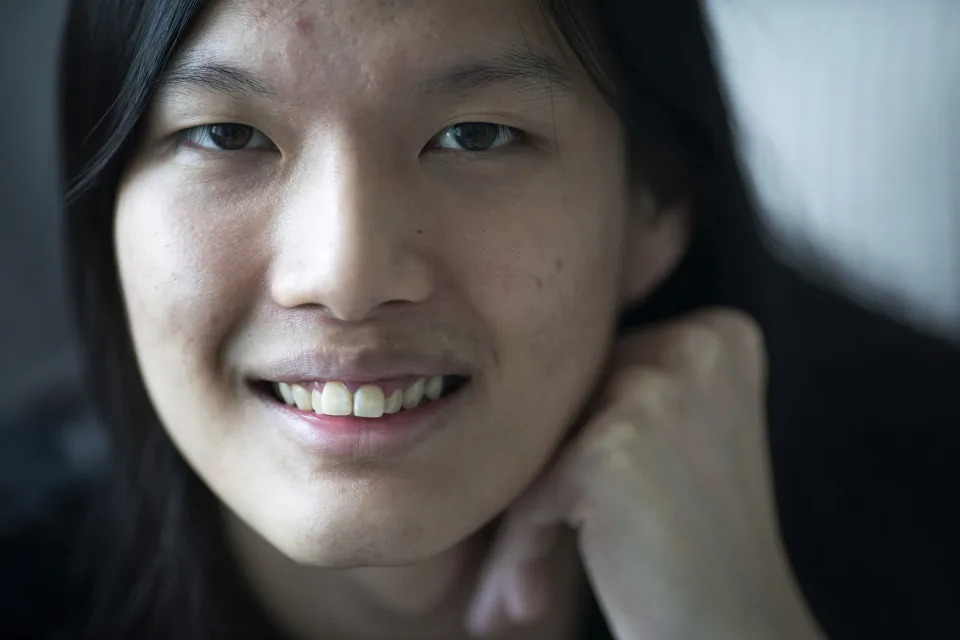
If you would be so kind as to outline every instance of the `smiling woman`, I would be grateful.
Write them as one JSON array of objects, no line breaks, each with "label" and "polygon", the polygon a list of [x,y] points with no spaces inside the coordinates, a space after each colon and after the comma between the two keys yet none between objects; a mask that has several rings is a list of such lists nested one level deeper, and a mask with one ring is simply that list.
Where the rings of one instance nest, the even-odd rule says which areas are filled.
[{"label": "smiling woman", "polygon": [[[65,51],[64,130],[69,188],[68,233],[81,315],[99,407],[119,447],[117,523],[105,522],[115,567],[103,566],[93,637],[213,637],[215,627],[255,624],[240,611],[256,611],[296,637],[454,637],[461,633],[472,582],[496,519],[547,464],[595,390],[621,313],[649,296],[678,264],[687,244],[687,206],[676,197],[698,162],[733,172],[720,103],[695,2],[677,4],[665,14],[611,2],[595,14],[571,2],[503,2],[213,3],[158,1],[110,9],[98,2],[73,2]],[[572,638],[583,625],[576,555],[568,544],[555,554],[559,606],[532,626],[518,626],[504,636]],[[677,69],[643,68],[645,55],[659,50]],[[118,57],[113,44],[131,35],[134,44]],[[704,108],[686,96],[713,96]],[[139,596],[128,599],[133,575]]]},{"label": "smiling woman", "polygon": [[[305,3],[293,12],[266,7],[264,17],[228,4],[212,4],[182,44],[173,87],[162,75],[135,151],[119,179],[113,225],[119,278],[135,352],[154,409],[179,452],[226,506],[228,530],[236,533],[239,559],[252,575],[246,532],[256,533],[278,551],[275,561],[329,568],[420,564],[418,582],[447,590],[460,580],[466,540],[490,521],[535,477],[573,420],[598,375],[620,304],[635,296],[622,277],[628,215],[636,218],[637,245],[667,226],[650,224],[627,183],[621,124],[586,75],[560,45],[536,3],[422,3],[385,22],[367,5]],[[534,95],[528,89],[538,68],[529,63],[549,56],[558,69],[565,55],[569,81]],[[268,604],[304,628],[305,603],[268,589]],[[407,409],[385,415],[378,399],[402,391]],[[423,404],[415,397],[446,377],[458,383]],[[329,572],[310,577],[318,594],[338,584]],[[294,407],[262,388],[290,384]],[[529,403],[528,393],[550,379],[544,402]],[[444,38],[421,37],[424,23],[434,24]],[[679,257],[681,248],[658,243],[661,253]],[[314,25],[308,34],[295,26],[298,19]],[[216,77],[233,79],[228,94]]]},{"label": "smiling woman", "polygon": [[[115,507],[123,526],[107,524],[115,569],[102,567],[94,637],[208,637],[251,594],[272,621],[299,637],[454,637],[461,632],[472,579],[495,519],[537,475],[569,432],[596,385],[622,310],[646,297],[668,275],[683,253],[685,207],[676,207],[671,192],[683,179],[682,148],[651,114],[658,109],[641,88],[612,81],[644,71],[600,62],[630,53],[635,34],[600,29],[603,21],[649,22],[646,12],[610,6],[608,16],[566,2],[332,3],[151,2],[111,10],[98,3],[73,2],[65,50],[64,129],[69,187],[68,236],[77,277],[81,320],[97,383],[92,390],[120,451]],[[666,91],[717,93],[693,3],[660,20],[700,42],[690,86],[662,87]],[[513,634],[555,638],[577,635],[580,607],[560,607],[533,627],[518,627]],[[575,555],[557,553],[561,603],[580,600]],[[130,33],[135,44],[124,56],[101,57]],[[143,597],[122,600],[133,574]],[[660,140],[655,171],[648,155]]]},{"label": "smiling woman", "polygon": [[[252,1],[149,0],[133,3],[72,1],[61,73],[67,245],[91,398],[113,444],[113,467],[91,520],[85,588],[72,595],[66,634],[96,638],[454,638],[483,633],[509,638],[632,637],[817,638],[780,547],[762,443],[764,358],[756,324],[737,311],[697,315],[633,344],[630,367],[616,369],[620,329],[720,303],[766,318],[748,282],[762,259],[697,1],[576,3],[570,0]],[[722,468],[693,498],[671,494],[660,503],[651,488],[690,486]],[[670,406],[695,423],[687,433],[654,410]],[[714,459],[732,441],[750,459]],[[670,464],[690,458],[692,473],[677,480]],[[629,423],[675,447],[661,452]],[[724,438],[723,426],[745,426],[748,435]],[[690,361],[709,356],[722,370]]]}]

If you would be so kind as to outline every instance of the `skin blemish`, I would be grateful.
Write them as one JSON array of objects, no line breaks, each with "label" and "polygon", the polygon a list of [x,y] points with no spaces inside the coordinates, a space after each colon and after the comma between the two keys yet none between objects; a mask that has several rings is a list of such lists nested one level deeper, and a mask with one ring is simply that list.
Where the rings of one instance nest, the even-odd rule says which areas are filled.
[{"label": "skin blemish", "polygon": [[555,268],[558,273],[563,271],[564,265],[564,263],[562,259],[557,259],[555,263]]},{"label": "skin blemish", "polygon": [[305,35],[311,33],[313,29],[314,25],[312,21],[308,18],[301,17],[296,19],[295,26],[298,32]]},{"label": "skin blemish", "polygon": [[537,277],[536,280],[536,284],[538,289],[542,289],[543,287],[543,281],[541,278]]}]

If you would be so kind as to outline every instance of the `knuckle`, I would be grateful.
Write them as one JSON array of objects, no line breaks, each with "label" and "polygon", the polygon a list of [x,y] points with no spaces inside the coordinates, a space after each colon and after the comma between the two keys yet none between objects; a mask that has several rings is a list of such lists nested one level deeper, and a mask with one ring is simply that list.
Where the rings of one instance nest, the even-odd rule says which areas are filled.
[{"label": "knuckle", "polygon": [[711,316],[711,324],[719,332],[728,337],[730,341],[738,345],[753,346],[759,346],[763,344],[763,332],[757,320],[742,310],[731,308],[716,309]]},{"label": "knuckle", "polygon": [[711,327],[700,325],[694,325],[686,329],[672,345],[672,358],[696,371],[708,371],[715,368],[725,349],[722,335]]},{"label": "knuckle", "polygon": [[626,454],[637,436],[638,425],[635,419],[621,415],[609,417],[603,422],[596,444],[597,452],[610,462],[623,461]]},{"label": "knuckle", "polygon": [[654,415],[658,416],[676,412],[682,403],[682,388],[678,381],[671,375],[664,371],[650,367],[634,368],[621,379],[621,388],[619,396],[627,399],[629,405],[645,416]]},{"label": "knuckle", "polygon": [[643,449],[640,425],[645,422],[642,416],[638,416],[635,409],[619,406],[608,411],[597,419],[590,438],[583,441],[583,448],[578,459],[581,463],[578,475],[588,481],[599,480],[607,480],[620,474],[629,474],[635,468],[638,458],[642,456]]},{"label": "knuckle", "polygon": [[715,340],[716,355],[724,353],[727,357],[738,360],[745,359],[751,363],[755,363],[765,366],[765,357],[766,351],[765,338],[761,327],[755,319],[744,311],[733,308],[719,308],[711,310],[702,316],[702,326],[712,333]]}]

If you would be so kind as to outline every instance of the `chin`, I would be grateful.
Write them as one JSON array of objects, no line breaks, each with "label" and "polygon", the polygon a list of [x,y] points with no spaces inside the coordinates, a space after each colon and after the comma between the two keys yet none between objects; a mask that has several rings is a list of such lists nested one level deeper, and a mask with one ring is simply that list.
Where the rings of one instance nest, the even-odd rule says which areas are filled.
[{"label": "chin", "polygon": [[328,511],[321,516],[304,518],[296,526],[282,527],[276,531],[262,531],[261,536],[287,558],[300,565],[334,569],[382,566],[399,566],[419,563],[438,556],[470,538],[474,531],[464,531],[459,527],[446,527],[435,521],[427,523],[395,513],[375,519],[357,513],[349,514],[338,513],[333,519]]}]

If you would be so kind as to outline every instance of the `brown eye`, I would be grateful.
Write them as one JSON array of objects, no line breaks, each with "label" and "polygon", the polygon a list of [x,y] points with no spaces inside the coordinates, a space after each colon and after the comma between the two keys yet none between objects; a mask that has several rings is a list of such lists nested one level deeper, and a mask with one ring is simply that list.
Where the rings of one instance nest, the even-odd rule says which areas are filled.
[{"label": "brown eye", "polygon": [[465,149],[471,151],[487,150],[491,148],[500,136],[500,126],[487,123],[466,123],[453,127],[453,136],[457,143]]},{"label": "brown eye", "polygon": [[193,146],[212,151],[237,151],[253,149],[275,149],[274,145],[262,132],[251,126],[234,123],[218,123],[214,124],[199,126],[186,130],[182,134],[183,140]]},{"label": "brown eye", "polygon": [[251,140],[254,132],[253,128],[248,126],[228,123],[229,124],[218,124],[211,126],[209,135],[212,142],[218,147],[225,150],[238,150],[244,148]]},{"label": "brown eye", "polygon": [[523,141],[523,134],[518,130],[504,125],[482,122],[468,122],[451,126],[444,130],[433,139],[430,146],[437,148],[473,152],[482,152]]}]

